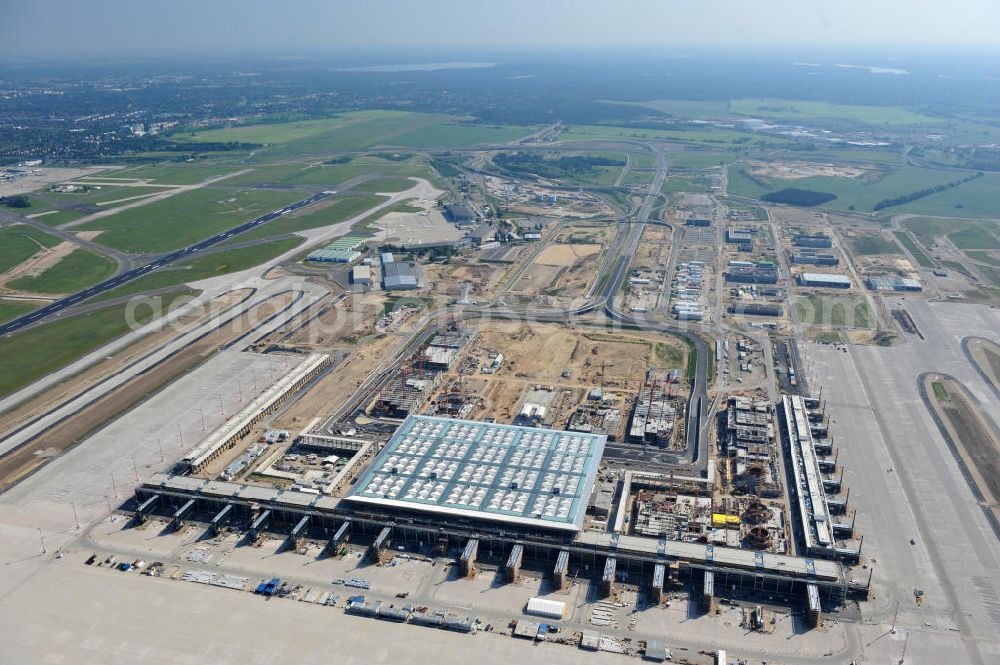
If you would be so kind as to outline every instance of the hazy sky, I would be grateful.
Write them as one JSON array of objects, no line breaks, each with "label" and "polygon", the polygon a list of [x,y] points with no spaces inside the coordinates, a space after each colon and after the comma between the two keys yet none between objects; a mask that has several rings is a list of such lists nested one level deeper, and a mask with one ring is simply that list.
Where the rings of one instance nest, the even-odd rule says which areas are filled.
[{"label": "hazy sky", "polygon": [[712,42],[769,44],[858,42],[877,43],[933,42],[990,43],[1000,42],[1000,2],[993,0],[241,0],[0,0],[0,53],[11,55],[207,52],[259,51],[292,53],[364,46],[376,48],[409,46],[448,47],[636,45],[671,45]]}]

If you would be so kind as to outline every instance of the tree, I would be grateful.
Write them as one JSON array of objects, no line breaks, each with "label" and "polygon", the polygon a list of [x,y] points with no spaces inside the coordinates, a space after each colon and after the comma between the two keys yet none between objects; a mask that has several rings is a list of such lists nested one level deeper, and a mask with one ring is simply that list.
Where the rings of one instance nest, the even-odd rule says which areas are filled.
[{"label": "tree", "polygon": [[31,204],[29,198],[22,194],[9,196],[0,197],[0,204],[4,205],[11,208],[28,208]]}]

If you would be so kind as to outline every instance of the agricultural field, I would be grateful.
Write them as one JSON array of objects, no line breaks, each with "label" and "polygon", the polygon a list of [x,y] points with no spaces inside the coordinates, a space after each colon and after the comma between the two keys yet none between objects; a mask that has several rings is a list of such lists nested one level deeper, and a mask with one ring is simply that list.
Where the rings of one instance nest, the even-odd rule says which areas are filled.
[{"label": "agricultural field", "polygon": [[137,253],[149,253],[166,252],[181,248],[306,197],[301,192],[274,190],[241,190],[205,188],[182,193],[148,205],[119,212],[83,225],[80,229],[87,231],[102,231],[95,241],[112,248]]},{"label": "agricultural field", "polygon": [[116,263],[108,258],[84,249],[76,249],[36,275],[27,275],[5,283],[8,288],[32,293],[51,294],[70,294],[93,285],[112,276],[116,269]]},{"label": "agricultural field", "polygon": [[[0,373],[0,395],[6,395],[58,369],[129,331],[130,327],[125,314],[127,304],[111,306],[85,314],[58,320],[19,332],[5,339],[0,346],[0,365],[6,370]],[[137,324],[145,324],[153,317],[152,311],[147,308],[136,310]],[[176,299],[186,294],[174,294],[164,297],[162,310],[166,312]]]}]

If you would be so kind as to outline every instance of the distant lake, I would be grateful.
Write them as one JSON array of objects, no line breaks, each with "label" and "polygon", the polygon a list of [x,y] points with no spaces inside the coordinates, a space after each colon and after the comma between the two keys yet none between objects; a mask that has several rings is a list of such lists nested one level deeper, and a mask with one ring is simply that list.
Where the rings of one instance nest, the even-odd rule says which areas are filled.
[{"label": "distant lake", "polygon": [[335,68],[334,71],[354,72],[396,72],[419,71],[435,71],[453,69],[468,69],[487,68],[496,66],[496,63],[488,62],[445,62],[441,63],[429,63],[393,64],[339,68]]}]

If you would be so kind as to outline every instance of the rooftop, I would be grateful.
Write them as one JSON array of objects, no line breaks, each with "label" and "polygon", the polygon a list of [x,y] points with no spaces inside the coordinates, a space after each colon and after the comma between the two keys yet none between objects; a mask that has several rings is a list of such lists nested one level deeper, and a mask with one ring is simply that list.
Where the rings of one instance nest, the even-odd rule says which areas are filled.
[{"label": "rooftop", "polygon": [[346,498],[350,501],[566,531],[580,531],[606,440],[606,436],[427,416],[410,416],[402,424]]}]

